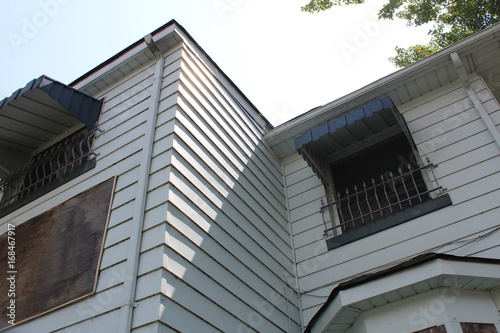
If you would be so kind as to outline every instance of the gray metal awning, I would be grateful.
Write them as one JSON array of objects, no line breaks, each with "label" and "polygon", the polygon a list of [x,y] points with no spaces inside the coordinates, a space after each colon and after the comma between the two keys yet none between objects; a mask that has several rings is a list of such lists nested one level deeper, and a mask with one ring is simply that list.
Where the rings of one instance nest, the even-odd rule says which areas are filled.
[{"label": "gray metal awning", "polygon": [[69,131],[73,128],[83,125],[90,129],[94,128],[101,112],[102,102],[77,90],[44,75],[29,82],[25,87],[18,90],[8,97],[0,101],[0,147],[30,153],[60,135]]},{"label": "gray metal awning", "polygon": [[294,139],[295,149],[299,153],[320,179],[325,186],[329,189],[331,185],[328,174],[330,159],[335,158],[347,149],[360,144],[370,138],[369,141],[380,140],[392,136],[398,132],[405,131],[406,126],[400,115],[397,111],[390,97],[385,96],[337,115],[325,122],[308,130]]},{"label": "gray metal awning", "polygon": [[396,124],[396,121],[391,110],[394,105],[389,96],[374,100],[374,101],[336,116],[324,123],[311,129],[294,139],[295,149],[300,150],[303,146],[314,144],[319,146],[327,154],[335,150],[341,149],[354,142],[362,139]]}]

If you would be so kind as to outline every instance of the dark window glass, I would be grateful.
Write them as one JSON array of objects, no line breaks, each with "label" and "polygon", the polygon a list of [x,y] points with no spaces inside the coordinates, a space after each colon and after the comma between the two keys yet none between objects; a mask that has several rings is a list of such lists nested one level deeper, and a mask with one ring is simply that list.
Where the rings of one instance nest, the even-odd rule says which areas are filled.
[{"label": "dark window glass", "polygon": [[336,162],[331,165],[331,170],[337,198],[337,208],[341,223],[342,230],[347,231],[375,221],[386,216],[396,213],[418,203],[426,201],[430,198],[410,145],[404,135],[400,134],[375,145],[369,147],[355,154]]}]

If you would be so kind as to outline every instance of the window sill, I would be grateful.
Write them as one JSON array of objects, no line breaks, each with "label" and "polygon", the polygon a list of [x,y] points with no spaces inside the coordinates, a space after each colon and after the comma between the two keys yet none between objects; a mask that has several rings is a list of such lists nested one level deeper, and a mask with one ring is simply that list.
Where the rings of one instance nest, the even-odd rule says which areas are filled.
[{"label": "window sill", "polygon": [[448,206],[452,205],[451,197],[447,193],[418,205],[413,206],[402,211],[386,217],[375,222],[376,223],[371,223],[337,236],[330,238],[326,240],[328,250],[331,250],[384,230],[411,220]]}]

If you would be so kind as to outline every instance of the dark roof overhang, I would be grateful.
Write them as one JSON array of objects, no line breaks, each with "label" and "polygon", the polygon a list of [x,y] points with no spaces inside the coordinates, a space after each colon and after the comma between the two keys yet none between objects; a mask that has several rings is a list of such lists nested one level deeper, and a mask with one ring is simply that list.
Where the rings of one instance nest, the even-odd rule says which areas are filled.
[{"label": "dark roof overhang", "polygon": [[[322,152],[328,154],[336,147],[341,148],[382,131],[397,123],[391,111],[394,104],[388,95],[382,98],[378,98],[371,102],[335,116],[321,124],[310,129],[303,133],[299,136],[294,138],[295,149],[299,150],[306,145],[319,144],[322,140],[326,142],[326,147],[318,147],[317,149]],[[348,133],[344,136],[342,132]]]},{"label": "dark roof overhang", "polygon": [[303,128],[307,130],[294,138],[294,148],[303,158],[329,190],[331,186],[327,170],[332,161],[337,160],[346,155],[346,152],[364,148],[364,141],[374,144],[401,132],[406,125],[397,119],[401,118],[393,102],[389,96],[383,96],[366,103],[336,114],[319,125]]},{"label": "dark roof overhang", "polygon": [[102,102],[69,86],[43,75],[29,82],[25,87],[16,91],[10,96],[0,101],[0,148],[11,149],[27,153],[32,153],[64,133],[70,132],[74,129],[86,127],[90,129],[94,129],[102,108]]}]

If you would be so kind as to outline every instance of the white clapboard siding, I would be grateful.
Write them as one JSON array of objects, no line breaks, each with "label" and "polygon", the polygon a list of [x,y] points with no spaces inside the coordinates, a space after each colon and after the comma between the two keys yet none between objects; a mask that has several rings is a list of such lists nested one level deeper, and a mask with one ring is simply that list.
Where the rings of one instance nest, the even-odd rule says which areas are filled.
[{"label": "white clapboard siding", "polygon": [[[186,309],[169,298],[161,295],[157,295],[142,301],[143,307],[139,307],[135,309],[138,315],[137,317],[147,319],[143,322],[134,318],[133,326],[136,327],[132,332],[144,332],[143,328],[150,325],[148,322],[155,322],[158,318],[168,327],[178,332],[198,332],[200,327],[203,327],[203,332],[221,332],[221,331],[195,315],[185,311]],[[155,308],[154,312],[147,310]]]},{"label": "white clapboard siding", "polygon": [[[425,218],[419,218],[412,221],[370,236],[363,242],[356,242],[340,247],[333,252],[326,252],[317,256],[315,265],[309,264],[309,267],[316,267],[317,271],[325,271],[319,275],[316,271],[303,269],[302,277],[308,276],[301,285],[310,289],[316,288],[314,280],[312,276],[316,275],[318,280],[324,283],[347,277],[351,274],[360,273],[360,267],[354,267],[350,273],[345,264],[357,260],[366,260],[364,267],[368,270],[391,262],[386,259],[392,257],[401,257],[412,256],[416,253],[424,252],[430,249],[436,249],[442,245],[457,239],[468,238],[470,234],[479,230],[486,230],[495,226],[494,214],[498,214],[498,204],[477,198],[455,208],[454,212],[462,214],[456,221],[450,221],[445,217],[450,214],[449,210],[443,209],[430,214]],[[381,252],[393,252],[390,256],[380,256]],[[308,267],[308,263],[304,262],[298,265]],[[332,264],[329,259],[338,259]],[[429,233],[435,233],[433,237],[429,237]],[[375,258],[367,260],[368,255]],[[491,194],[498,195],[498,190]],[[448,221],[440,224],[443,219]],[[474,211],[474,206],[479,207]],[[337,267],[332,270],[332,265]],[[421,248],[420,252],[415,250]]]},{"label": "white clapboard siding", "polygon": [[[232,292],[241,293],[246,289],[250,290],[246,294],[239,297],[247,302],[264,302],[263,297],[268,298],[272,293],[280,294],[283,284],[280,275],[287,271],[287,267],[283,266],[274,257],[283,257],[283,261],[290,260],[273,248],[271,243],[259,242],[263,237],[236,208],[229,202],[231,194],[226,198],[214,195],[210,189],[205,189],[203,183],[195,181],[197,176],[194,170],[178,158],[173,158],[173,165],[185,174],[172,171],[171,180],[173,193],[170,197],[173,204],[183,212],[179,217],[175,217],[175,207],[169,207],[169,219],[185,232],[185,225],[188,221],[192,228],[196,228],[198,233],[188,232],[189,239],[199,247],[189,251],[178,251],[193,253],[193,260],[199,261],[204,255],[205,250],[208,256],[200,262],[204,264],[212,257],[227,271],[219,271],[219,276],[215,276],[215,272],[207,274],[223,285],[230,284],[232,279],[245,286],[236,291],[231,287]],[[175,243],[179,246],[186,246],[187,241]],[[204,266],[204,270],[213,269],[214,265]],[[248,311],[249,315],[259,309]],[[196,188],[192,182],[196,183],[201,189]],[[272,248],[266,251],[265,246]],[[278,314],[282,309],[274,311]]]},{"label": "white clapboard siding", "polygon": [[[185,190],[194,191],[199,194],[200,199],[210,203],[210,204],[218,209],[222,210],[225,215],[244,232],[257,242],[258,245],[264,249],[269,248],[268,252],[270,253],[272,260],[269,267],[278,267],[284,264],[288,260],[291,266],[290,259],[276,248],[274,241],[279,242],[277,236],[270,240],[266,236],[259,228],[265,226],[261,222],[257,226],[253,226],[252,219],[258,219],[257,215],[247,208],[245,202],[236,195],[231,193],[231,189],[224,188],[223,185],[217,184],[215,176],[211,177],[207,175],[197,182],[196,177],[202,177],[202,175],[196,174],[196,168],[188,163],[185,159],[180,156],[175,159],[176,163],[176,169],[180,171],[185,178],[190,179],[190,184],[182,184],[191,188]],[[192,161],[198,165],[204,165],[199,161]],[[281,266],[285,270],[287,266]]]},{"label": "white clapboard siding", "polygon": [[[66,327],[53,331],[51,333],[90,332],[111,332],[115,331],[116,323],[121,319],[119,310],[115,310],[107,313],[97,315],[92,318],[78,323],[74,325],[70,325]],[[37,328],[33,328],[38,332]]]},{"label": "white clapboard siding", "polygon": [[[308,288],[310,295],[327,295],[336,284],[375,269],[387,268],[402,258],[408,259],[418,254],[417,250],[422,248],[422,242],[437,248],[444,243],[455,241],[454,248],[460,247],[470,234],[478,229],[477,225],[492,227],[497,226],[497,219],[500,209],[496,208],[495,210],[482,213],[444,228],[430,231],[440,231],[438,236],[442,234],[442,238],[429,236],[425,234],[421,234],[417,237],[393,245],[386,242],[391,237],[399,237],[406,232],[414,232],[405,228],[408,223],[388,230],[394,231],[382,237],[374,237],[379,234],[371,236],[373,242],[380,242],[377,251],[364,253],[359,256],[340,263],[327,269],[321,269],[322,263],[332,259],[351,257],[351,254],[345,252],[357,252],[358,248],[349,245],[342,247],[344,251],[336,251],[332,254],[328,253],[321,258],[316,259],[318,266],[310,263],[304,267],[316,268],[316,274],[308,275],[301,283],[301,288]],[[301,298],[306,322],[315,314],[314,307],[325,301],[317,297],[308,297],[307,293]],[[364,245],[368,242],[358,242],[361,250],[365,250]],[[437,224],[439,220],[433,218],[430,222]],[[427,221],[421,220],[418,229]],[[387,245],[381,249],[380,244]],[[465,256],[470,253],[460,253]],[[446,218],[445,214],[439,217]],[[495,244],[492,239],[490,244]],[[417,231],[412,234],[417,235]]]},{"label": "white clapboard siding", "polygon": [[[279,292],[279,285],[282,283],[281,276],[272,274],[269,270],[258,258],[254,257],[255,253],[251,253],[242,246],[236,242],[240,233],[228,234],[220,227],[208,219],[201,220],[202,216],[192,211],[189,218],[185,215],[184,211],[189,210],[189,207],[182,206],[182,210],[177,210],[173,207],[169,207],[169,216],[172,221],[171,224],[176,224],[176,229],[191,241],[200,247],[194,258],[199,262],[198,258],[208,254],[208,258],[200,262],[205,266],[206,262],[210,262],[210,258],[217,261],[203,269],[211,276],[218,276],[217,280],[226,285],[236,284],[239,288],[229,288],[233,293],[238,294],[247,291],[241,298],[245,300],[252,297],[259,300],[259,295],[265,297],[270,294]],[[222,276],[216,272],[208,272],[218,265],[222,268],[219,272],[225,272]],[[205,229],[208,233],[204,238],[202,230],[196,225],[199,223],[205,225]],[[182,242],[183,246],[190,245],[186,242]],[[185,198],[182,202],[178,201],[179,205],[187,200]],[[235,253],[242,253],[236,256]],[[187,251],[190,252],[194,254],[194,251]],[[234,280],[234,284],[230,282]],[[193,229],[199,232],[194,232]]]},{"label": "white clapboard siding", "polygon": [[[249,150],[243,150],[250,156],[254,155],[255,157],[253,161],[258,164],[261,169],[270,171],[273,176],[264,175],[265,178],[273,179],[273,185],[275,182],[282,183],[282,177],[279,162],[269,154],[271,150],[266,146],[261,144],[261,128],[256,129],[254,124],[249,124],[246,115],[239,112],[237,107],[228,95],[229,94],[220,88],[202,65],[195,59],[189,49],[186,49],[184,56],[185,61],[182,68],[186,68],[185,75],[195,74],[198,79],[203,82],[203,86],[198,85],[204,92],[204,96],[220,113],[221,122],[226,122],[228,128],[237,133],[242,131],[247,135],[239,135],[239,139],[245,142]],[[253,149],[261,150],[265,154],[254,154]],[[216,94],[220,94],[221,98],[215,99],[211,97]],[[278,186],[278,191],[283,192],[282,186]],[[234,133],[231,137],[235,138]]]},{"label": "white clapboard siding", "polygon": [[[290,264],[291,262],[287,254],[280,245],[286,246],[286,240],[280,237],[267,223],[273,219],[269,219],[269,214],[262,209],[259,210],[259,206],[253,202],[248,202],[242,199],[242,193],[236,193],[235,188],[245,191],[247,190],[241,186],[241,180],[243,176],[232,179],[233,186],[229,187],[214,182],[213,184],[205,184],[205,180],[199,180],[193,184],[220,209],[224,208],[225,213],[237,214],[238,218],[233,218],[233,220],[254,237],[259,245],[269,249],[276,261],[286,265],[287,260]],[[207,151],[204,161],[211,158],[213,163],[223,162],[223,160],[215,160],[216,156],[212,158]],[[202,163],[202,159],[194,155],[195,160],[190,163]],[[217,168],[213,173],[218,175]],[[183,169],[184,173],[189,171]],[[190,180],[195,182],[195,179]]]},{"label": "white clapboard siding", "polygon": [[[31,332],[52,332],[60,330],[64,332],[65,328],[72,327],[68,332],[77,331],[81,324],[83,326],[95,324],[112,329],[108,332],[113,332],[112,326],[108,326],[109,321],[117,322],[117,314],[114,310],[118,308],[121,300],[120,294],[123,289],[121,284],[119,286],[107,289],[95,295],[73,303],[69,306],[65,306],[55,311],[50,312],[41,317],[22,323],[17,324],[8,330],[10,332],[20,333]],[[93,321],[101,323],[92,323]]]},{"label": "white clapboard siding", "polygon": [[[253,156],[246,157],[241,155],[237,145],[230,144],[229,140],[223,136],[225,129],[207,121],[208,115],[204,117],[200,115],[200,110],[205,108],[192,98],[192,95],[181,85],[179,89],[180,93],[183,98],[178,103],[191,123],[196,127],[195,131],[201,131],[212,146],[216,149],[219,160],[227,160],[233,175],[240,185],[248,189],[253,188],[253,191],[249,192],[257,199],[255,205],[264,206],[262,211],[268,213],[268,218],[279,222],[276,226],[281,228],[274,231],[280,234],[282,238],[287,238],[288,231],[284,222],[286,217],[286,210],[283,203],[277,198],[273,200],[276,192],[269,192],[269,198],[263,199],[266,194],[264,183],[263,176],[258,177],[254,171],[255,164],[252,160]],[[275,227],[274,223],[269,223],[269,227]],[[278,194],[283,201],[282,193]],[[256,166],[256,171],[261,172]]]},{"label": "white clapboard siding", "polygon": [[155,132],[154,133],[152,155],[144,158],[151,158],[151,164],[149,172],[149,180],[147,191],[143,231],[140,250],[139,267],[137,286],[135,295],[138,306],[134,311],[132,328],[134,332],[146,325],[154,325],[159,319],[159,295],[162,290],[162,279],[160,275],[163,269],[163,246],[166,240],[165,221],[167,214],[170,174],[174,125],[175,107],[178,98],[177,91],[179,76],[180,58],[181,54],[178,50],[172,54],[166,57],[160,93]]},{"label": "white clapboard siding", "polygon": [[[143,151],[146,123],[150,109],[150,100],[155,66],[153,61],[142,66],[127,76],[100,92],[97,98],[104,98],[104,105],[98,124],[102,132],[97,135],[93,147],[98,156],[95,168],[18,210],[6,218],[20,223],[34,216],[34,211],[44,211],[113,176],[117,176],[116,185],[100,269],[96,294],[21,325],[15,327],[13,331],[54,332],[81,332],[85,331],[104,332],[115,332],[121,312],[117,310],[122,306],[124,282],[131,279],[127,274],[125,268],[128,253],[130,232],[135,224],[133,220],[137,190],[137,181],[142,170]],[[180,47],[176,47],[166,54],[157,131],[155,138],[155,145],[168,144],[168,132],[173,132],[173,122],[167,118],[172,118],[173,112],[169,113],[176,101],[175,93],[181,54]],[[158,193],[168,180],[168,164],[164,165],[165,159],[169,159],[167,150],[156,149],[153,158],[149,198],[159,198]],[[162,267],[162,254],[158,254],[158,267]],[[150,241],[149,232],[145,240]],[[158,291],[162,280],[158,280]],[[157,310],[156,321],[160,317]],[[145,251],[146,258],[150,251]],[[150,199],[149,204],[155,203]]]},{"label": "white clapboard siding", "polygon": [[[299,283],[299,288],[305,292],[301,299],[305,324],[309,321],[334,287],[342,282],[377,269],[382,269],[425,252],[444,252],[465,256],[473,255],[499,258],[500,248],[494,237],[477,237],[487,234],[497,226],[500,212],[499,192],[500,184],[500,151],[479,115],[473,106],[460,82],[453,82],[397,107],[404,117],[423,160],[427,157],[438,166],[435,171],[439,184],[446,188],[452,200],[453,205],[331,251],[327,251],[323,234],[324,226],[319,212],[320,200],[325,197],[320,180],[312,176],[312,171],[298,154],[288,157],[282,161],[287,189]],[[471,74],[472,87],[495,123],[498,123],[499,106],[481,78]],[[469,245],[461,247],[464,242],[472,241]]]},{"label": "white clapboard siding", "polygon": [[[210,68],[204,65],[199,57],[194,54],[192,47],[185,47],[186,56],[184,57],[186,60],[186,64],[192,68],[196,68],[198,78],[204,83],[205,87],[211,91],[215,95],[219,95],[217,103],[221,105],[224,110],[229,114],[233,115],[233,121],[238,123],[240,129],[244,130],[247,134],[249,139],[253,139],[256,144],[260,144],[261,140],[261,136],[264,132],[263,125],[257,125],[255,119],[255,113],[249,109],[250,106],[245,101],[234,97],[234,89],[224,80],[225,83],[212,74],[218,71],[217,69]],[[279,170],[279,163],[275,160],[273,164]],[[195,62],[197,66],[190,65]],[[279,173],[275,175],[279,178]]]},{"label": "white clapboard siding", "polygon": [[133,333],[148,333],[152,332],[157,333],[175,333],[179,332],[175,330],[160,322],[157,321],[152,323],[141,326],[132,330]]},{"label": "white clapboard siding", "polygon": [[160,322],[153,322],[155,323],[148,324],[137,328],[132,331],[134,333],[148,333],[152,332],[157,333],[178,333],[178,331]]},{"label": "white clapboard siding", "polygon": [[[145,310],[164,307],[168,310],[160,311],[160,321],[177,331],[235,331],[239,329],[272,332],[289,331],[290,322],[297,331],[298,311],[294,290],[285,283],[284,277],[293,275],[292,254],[280,165],[268,147],[262,143],[262,130],[248,113],[256,111],[242,108],[247,104],[227,88],[225,78],[216,75],[189,45],[184,45],[179,84],[172,92],[178,93],[172,104],[165,108],[161,102],[156,133],[139,268],[139,276],[136,300],[140,305],[134,312],[133,327],[137,330],[144,326],[153,324],[158,318]],[[160,294],[163,301],[155,303]],[[167,285],[158,284],[163,278]]]}]

